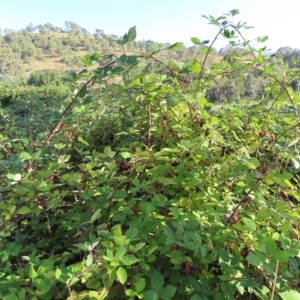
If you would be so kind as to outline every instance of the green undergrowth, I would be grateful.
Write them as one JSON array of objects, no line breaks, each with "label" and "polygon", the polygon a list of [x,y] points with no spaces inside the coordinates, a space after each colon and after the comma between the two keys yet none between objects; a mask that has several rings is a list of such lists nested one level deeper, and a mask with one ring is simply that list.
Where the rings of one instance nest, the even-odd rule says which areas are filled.
[{"label": "green undergrowth", "polygon": [[[245,105],[227,105],[215,111],[205,97],[206,89],[213,85],[213,79],[234,71],[234,67],[218,62],[210,69],[195,60],[183,70],[156,58],[158,51],[182,47],[177,43],[165,49],[157,43],[153,52],[143,56],[101,56],[98,52],[81,58],[84,69],[79,73],[66,74],[65,97],[56,96],[46,103],[36,93],[27,93],[15,102],[2,102],[1,113],[0,153],[1,157],[0,171],[0,297],[5,300],[24,299],[190,299],[194,300],[227,299],[299,299],[300,227],[299,204],[299,117],[300,97],[281,81],[290,79],[271,71],[272,67],[264,55],[265,47],[256,50],[247,43],[241,44],[253,54],[253,59],[239,64],[238,68],[255,69],[262,78],[269,81],[263,100]],[[233,24],[224,15],[219,18],[209,17],[210,22],[219,27],[219,34],[231,41],[247,25]],[[166,74],[135,73],[139,61],[158,61],[166,70]],[[136,32],[133,26],[118,43],[121,47],[135,38]],[[211,47],[197,38],[191,38],[201,51],[209,54]],[[239,13],[234,10],[229,13],[233,16]],[[98,63],[98,69],[89,68]]]}]

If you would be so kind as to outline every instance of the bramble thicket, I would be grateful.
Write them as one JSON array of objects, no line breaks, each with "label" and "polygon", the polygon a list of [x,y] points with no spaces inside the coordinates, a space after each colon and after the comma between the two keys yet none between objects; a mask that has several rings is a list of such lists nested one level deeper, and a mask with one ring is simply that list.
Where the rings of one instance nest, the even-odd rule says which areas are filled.
[{"label": "bramble thicket", "polygon": [[[158,56],[183,47],[179,42],[168,46],[152,42],[149,52],[137,55],[127,54],[127,45],[136,39],[136,28],[132,27],[117,43],[123,52],[119,55],[88,54],[81,58],[83,70],[65,74],[63,83],[51,84],[51,77],[44,85],[43,78],[36,74],[31,79],[37,85],[19,85],[9,82],[0,84],[1,102],[0,113],[0,258],[0,298],[5,300],[44,299],[179,299],[203,300],[244,299],[300,299],[300,207],[299,183],[300,99],[294,80],[300,75],[297,61],[285,69],[279,68],[280,58],[267,56],[267,47],[251,46],[245,35],[246,23],[231,21],[240,11],[234,10],[217,18],[204,16],[219,31],[212,43],[195,37],[191,39],[201,56],[181,63]],[[208,63],[215,42],[218,37],[227,38],[231,47],[224,59]],[[250,84],[247,99],[239,98],[245,80]],[[258,37],[256,43],[265,43],[268,37]],[[214,107],[213,101],[223,103]]]}]

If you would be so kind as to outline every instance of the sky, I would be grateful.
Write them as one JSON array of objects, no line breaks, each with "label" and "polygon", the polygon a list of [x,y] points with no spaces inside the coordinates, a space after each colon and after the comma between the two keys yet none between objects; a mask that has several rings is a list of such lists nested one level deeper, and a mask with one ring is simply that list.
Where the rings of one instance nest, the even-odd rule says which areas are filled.
[{"label": "sky", "polygon": [[[197,37],[201,40],[213,40],[218,31],[216,26],[208,25],[208,20],[204,19],[201,15],[210,15],[218,17],[233,9],[238,9],[241,13],[235,17],[235,21],[242,21],[255,28],[242,33],[248,41],[259,37],[269,36],[269,40],[262,45],[275,52],[280,46],[289,46],[293,48],[300,48],[299,19],[299,8],[300,0],[286,0],[282,1],[266,0],[145,0],[7,0],[0,0],[0,26],[2,30],[6,28],[18,30],[25,28],[31,23],[35,25],[50,23],[56,26],[65,28],[65,21],[71,21],[87,29],[90,33],[94,33],[96,28],[102,29],[107,34],[115,34],[122,37],[130,27],[136,26],[137,32],[137,40],[151,40],[161,43],[168,43],[182,42],[187,46],[191,46],[191,37]],[[227,45],[228,41],[223,39],[218,41],[214,46],[218,49]]]}]

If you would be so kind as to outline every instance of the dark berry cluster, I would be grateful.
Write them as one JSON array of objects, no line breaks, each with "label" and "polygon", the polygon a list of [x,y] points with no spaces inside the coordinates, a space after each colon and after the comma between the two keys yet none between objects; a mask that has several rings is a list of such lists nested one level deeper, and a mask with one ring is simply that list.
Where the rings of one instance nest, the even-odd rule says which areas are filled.
[{"label": "dark berry cluster", "polygon": [[259,136],[261,137],[265,137],[266,136],[266,132],[267,131],[263,130],[259,132]]},{"label": "dark berry cluster", "polygon": [[222,268],[221,268],[220,264],[216,261],[209,264],[209,271],[210,269],[215,276],[219,276],[223,274]]},{"label": "dark berry cluster", "polygon": [[145,195],[145,191],[142,189],[141,189],[137,191],[136,194],[137,197],[143,197],[141,196]]},{"label": "dark berry cluster", "polygon": [[122,171],[126,171],[130,169],[131,168],[130,159],[131,158],[127,158],[126,161],[121,161],[119,164],[120,170]]},{"label": "dark berry cluster", "polygon": [[241,200],[242,200],[243,207],[246,208],[247,208],[247,207],[250,203],[251,202],[251,198],[248,196],[242,196]]},{"label": "dark berry cluster", "polygon": [[247,257],[249,255],[249,251],[248,247],[244,247],[241,251],[241,256],[243,257]]},{"label": "dark berry cluster", "polygon": [[179,165],[181,163],[178,161],[174,161],[170,164],[174,167],[175,167]]},{"label": "dark berry cluster", "polygon": [[235,150],[229,147],[223,146],[222,147],[221,156],[223,157],[226,153],[227,155],[231,154],[235,152]]},{"label": "dark berry cluster", "polygon": [[195,271],[195,267],[187,260],[184,261],[180,264],[181,274],[186,276],[191,275],[193,275]]},{"label": "dark berry cluster", "polygon": [[181,82],[188,84],[191,83],[191,78],[187,76],[183,76],[185,77],[181,77],[179,78]]},{"label": "dark berry cluster", "polygon": [[293,287],[295,289],[299,290],[300,288],[300,282],[298,282],[294,284]]},{"label": "dark berry cluster", "polygon": [[226,221],[227,219],[227,223],[231,225],[234,224],[236,224],[239,220],[241,217],[240,213],[237,210],[235,211],[228,217],[228,214],[224,214],[223,217]]}]

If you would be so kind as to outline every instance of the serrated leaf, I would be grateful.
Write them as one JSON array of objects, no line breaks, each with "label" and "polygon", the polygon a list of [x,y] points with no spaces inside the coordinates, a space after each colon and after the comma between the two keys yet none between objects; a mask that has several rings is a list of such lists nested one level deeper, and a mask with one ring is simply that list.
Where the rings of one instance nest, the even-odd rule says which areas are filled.
[{"label": "serrated leaf", "polygon": [[127,255],[123,257],[122,256],[121,262],[122,264],[127,265],[131,265],[139,261],[141,261],[134,256],[132,255]]},{"label": "serrated leaf", "polygon": [[17,214],[22,214],[20,215],[26,214],[31,212],[29,208],[25,206],[23,206],[17,210],[16,213]]},{"label": "serrated leaf", "polygon": [[246,259],[251,265],[258,266],[262,263],[261,259],[256,255],[254,253],[250,253],[247,257]]},{"label": "serrated leaf", "polygon": [[282,224],[281,228],[282,232],[288,232],[290,228],[290,222],[288,221],[286,221]]},{"label": "serrated leaf", "polygon": [[87,257],[86,260],[86,266],[89,266],[93,264],[93,256],[91,252]]},{"label": "serrated leaf", "polygon": [[200,39],[196,37],[192,37],[191,40],[194,44],[199,45],[201,45],[201,43]]},{"label": "serrated leaf", "polygon": [[282,263],[285,263],[289,261],[289,257],[290,257],[289,253],[285,251],[278,251],[273,255],[273,259],[276,260],[277,260]]},{"label": "serrated leaf", "polygon": [[130,297],[130,299],[135,299],[136,294],[134,290],[130,289],[126,289],[125,292],[126,296]]},{"label": "serrated leaf", "polygon": [[33,280],[38,276],[38,274],[34,269],[33,265],[31,264],[30,264],[28,273],[29,277]]},{"label": "serrated leaf", "polygon": [[195,62],[189,67],[189,71],[195,73],[196,73],[200,72],[201,68],[200,64],[197,62]]},{"label": "serrated leaf", "polygon": [[300,293],[296,292],[298,291],[292,290],[288,290],[290,291],[285,291],[281,293],[278,294],[282,297],[283,300],[299,300],[300,298]]},{"label": "serrated leaf", "polygon": [[19,298],[14,294],[10,294],[7,296],[5,296],[5,300],[19,300]]},{"label": "serrated leaf", "polygon": [[92,223],[96,220],[101,216],[101,209],[99,209],[92,215],[91,220]]},{"label": "serrated leaf", "polygon": [[224,262],[229,262],[229,255],[227,251],[223,249],[220,249],[219,252],[219,254],[221,258]]},{"label": "serrated leaf", "polygon": [[162,291],[161,291],[159,295],[161,295],[159,296],[165,300],[173,299],[171,298],[174,296],[177,289],[175,286],[171,285],[168,285],[164,287]]},{"label": "serrated leaf", "polygon": [[136,281],[135,285],[135,289],[136,293],[141,293],[144,289],[146,285],[146,281],[145,278],[140,278]]},{"label": "serrated leaf", "polygon": [[171,228],[166,226],[166,227],[163,228],[163,230],[166,235],[168,239],[172,240],[174,235],[172,230]]},{"label": "serrated leaf", "polygon": [[183,46],[181,43],[177,42],[168,47],[163,50],[177,49],[181,49]]},{"label": "serrated leaf", "polygon": [[160,292],[163,288],[164,284],[164,279],[161,273],[160,273],[155,270],[151,277],[151,285],[152,289],[156,291],[156,292]]},{"label": "serrated leaf", "polygon": [[117,271],[117,277],[121,284],[122,282],[123,286],[126,282],[127,280],[127,273],[125,269],[126,268],[120,267],[119,267]]},{"label": "serrated leaf", "polygon": [[118,199],[125,199],[127,197],[127,193],[121,190],[117,190],[113,192],[112,197]]},{"label": "serrated leaf", "polygon": [[191,297],[191,300],[201,300],[202,299],[199,295],[195,294]]},{"label": "serrated leaf", "polygon": [[118,247],[116,252],[115,253],[114,257],[120,257],[118,258],[122,257],[126,254],[127,248],[125,247]]},{"label": "serrated leaf", "polygon": [[237,264],[239,264],[237,263],[241,260],[240,259],[239,255],[236,255],[232,257],[231,260],[231,265],[233,266]]},{"label": "serrated leaf", "polygon": [[89,291],[89,299],[95,298],[98,299],[98,293],[95,291]]},{"label": "serrated leaf", "polygon": [[274,64],[272,64],[268,65],[268,66],[264,68],[263,72],[266,73],[267,73],[271,72],[274,66]]},{"label": "serrated leaf", "polygon": [[118,224],[116,225],[112,228],[112,235],[115,237],[121,237],[122,235],[121,226]]},{"label": "serrated leaf", "polygon": [[25,152],[22,152],[21,154],[24,159],[31,159],[32,157],[29,153]]},{"label": "serrated leaf", "polygon": [[123,43],[125,43],[130,42],[135,40],[137,34],[136,31],[136,26],[132,27],[128,30],[128,34],[127,32],[123,37]]},{"label": "serrated leaf", "polygon": [[264,238],[262,242],[261,247],[267,255],[273,255],[278,251],[276,242],[270,237],[269,238],[268,236]]},{"label": "serrated leaf", "polygon": [[256,229],[256,223],[252,220],[248,218],[243,218],[243,221],[248,228],[252,231],[255,231]]},{"label": "serrated leaf", "polygon": [[178,105],[179,104],[179,100],[176,98],[171,96],[167,98],[166,97],[166,102],[168,107],[174,107]]},{"label": "serrated leaf", "polygon": [[159,298],[159,294],[156,292],[152,290],[149,290],[145,292],[144,295],[144,300],[157,300]]},{"label": "serrated leaf", "polygon": [[230,38],[230,31],[226,29],[223,31],[223,33],[226,38]]},{"label": "serrated leaf", "polygon": [[192,277],[189,277],[188,279],[190,284],[194,290],[196,292],[200,292],[201,290],[201,286],[198,280]]},{"label": "serrated leaf", "polygon": [[78,139],[78,141],[86,146],[87,146],[91,145],[83,139],[83,138],[79,136]]},{"label": "serrated leaf", "polygon": [[140,231],[136,228],[129,228],[125,233],[125,234],[128,239],[132,239],[132,238],[136,237],[139,232]]}]

